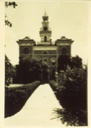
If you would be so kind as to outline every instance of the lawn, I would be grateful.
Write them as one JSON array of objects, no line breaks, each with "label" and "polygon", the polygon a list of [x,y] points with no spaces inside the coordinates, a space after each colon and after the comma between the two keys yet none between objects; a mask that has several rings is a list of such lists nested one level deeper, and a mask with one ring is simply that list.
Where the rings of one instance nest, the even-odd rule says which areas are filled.
[{"label": "lawn", "polygon": [[28,99],[35,90],[40,84],[40,81],[35,81],[35,82],[23,85],[24,86],[16,87],[11,87],[13,88],[9,87],[5,87],[5,118],[11,116],[15,114],[22,109],[22,108]]}]

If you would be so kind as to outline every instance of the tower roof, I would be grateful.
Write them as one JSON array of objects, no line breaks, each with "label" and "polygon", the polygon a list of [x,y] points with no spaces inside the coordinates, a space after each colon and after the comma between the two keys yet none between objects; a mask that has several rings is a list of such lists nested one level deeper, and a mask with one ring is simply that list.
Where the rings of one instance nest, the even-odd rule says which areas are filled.
[{"label": "tower roof", "polygon": [[70,40],[64,36],[63,37],[62,35],[61,40]]},{"label": "tower roof", "polygon": [[47,14],[45,10],[44,16],[47,16]]},{"label": "tower roof", "polygon": [[15,41],[19,44],[27,43],[34,44],[35,44],[35,41],[27,36],[25,38],[21,39],[20,39],[17,41]]},{"label": "tower roof", "polygon": [[32,40],[28,37],[24,37],[26,38],[23,38],[23,40]]},{"label": "tower roof", "polygon": [[44,21],[48,20],[48,17],[46,11],[45,12],[43,18]]},{"label": "tower roof", "polygon": [[63,43],[72,44],[74,41],[71,39],[69,39],[64,36],[60,37],[62,38],[56,40],[55,43],[56,45],[63,44]]}]

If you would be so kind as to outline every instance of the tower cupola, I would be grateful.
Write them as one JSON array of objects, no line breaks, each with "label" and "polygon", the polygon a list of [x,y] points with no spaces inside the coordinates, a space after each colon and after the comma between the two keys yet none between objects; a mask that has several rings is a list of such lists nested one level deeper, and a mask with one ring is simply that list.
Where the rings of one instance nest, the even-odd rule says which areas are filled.
[{"label": "tower cupola", "polygon": [[43,18],[42,16],[43,20],[42,23],[42,27],[40,28],[40,32],[39,32],[41,40],[40,44],[43,45],[41,44],[45,45],[43,44],[47,45],[50,45],[51,43],[51,35],[52,33],[49,27],[49,23],[48,18],[49,18],[47,14],[46,13],[45,11]]},{"label": "tower cupola", "polygon": [[45,11],[43,18],[43,21],[48,21],[48,17]]}]

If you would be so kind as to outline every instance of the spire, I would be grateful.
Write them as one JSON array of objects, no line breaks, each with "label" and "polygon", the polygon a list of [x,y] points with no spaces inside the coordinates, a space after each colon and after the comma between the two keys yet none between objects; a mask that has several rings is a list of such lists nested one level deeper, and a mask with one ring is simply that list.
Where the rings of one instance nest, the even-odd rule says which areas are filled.
[{"label": "spire", "polygon": [[48,15],[47,17],[46,9],[43,17],[43,20],[46,21],[48,20]]},{"label": "spire", "polygon": [[45,16],[47,16],[46,9],[44,15]]},{"label": "spire", "polygon": [[52,33],[49,27],[49,23],[48,18],[49,18],[46,12],[47,11],[44,11],[44,15],[42,17],[43,19],[42,24],[42,28],[40,30],[41,43],[43,43],[43,42],[50,45],[51,41],[51,33]]}]

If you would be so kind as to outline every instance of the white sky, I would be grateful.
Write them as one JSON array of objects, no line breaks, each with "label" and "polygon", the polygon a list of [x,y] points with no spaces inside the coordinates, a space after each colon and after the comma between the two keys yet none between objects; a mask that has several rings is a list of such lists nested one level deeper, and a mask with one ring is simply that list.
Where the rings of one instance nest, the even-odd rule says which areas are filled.
[{"label": "white sky", "polygon": [[40,41],[39,31],[42,25],[41,23],[42,21],[42,16],[44,15],[45,9],[49,18],[49,27],[51,28],[52,32],[52,41],[54,41],[60,38],[62,37],[60,36],[66,36],[66,37],[71,39],[75,41],[73,42],[72,47],[72,56],[79,55],[83,60],[83,62],[87,63],[88,59],[88,36],[89,32],[88,28],[89,24],[89,2],[17,2],[18,6],[14,9],[12,7],[6,8],[7,19],[11,21],[13,25],[11,29],[7,26],[5,26],[5,41],[6,47],[5,51],[10,60],[13,65],[18,64],[19,58],[19,48],[17,43],[16,42],[16,41],[25,37],[26,36],[28,36],[38,42],[39,41]]}]

